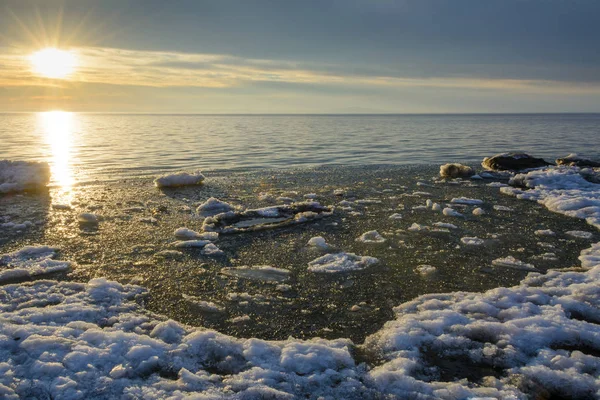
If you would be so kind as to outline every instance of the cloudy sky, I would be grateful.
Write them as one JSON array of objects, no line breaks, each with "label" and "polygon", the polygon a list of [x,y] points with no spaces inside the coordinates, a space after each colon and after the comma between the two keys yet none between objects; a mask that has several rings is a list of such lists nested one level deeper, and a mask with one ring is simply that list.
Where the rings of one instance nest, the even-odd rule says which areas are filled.
[{"label": "cloudy sky", "polygon": [[[3,0],[0,4],[0,111],[70,110],[75,111],[230,113],[425,113],[466,112],[600,112],[600,0],[233,0]],[[65,79],[50,79],[31,69],[30,54],[47,47],[65,48],[77,56],[77,69]]]}]

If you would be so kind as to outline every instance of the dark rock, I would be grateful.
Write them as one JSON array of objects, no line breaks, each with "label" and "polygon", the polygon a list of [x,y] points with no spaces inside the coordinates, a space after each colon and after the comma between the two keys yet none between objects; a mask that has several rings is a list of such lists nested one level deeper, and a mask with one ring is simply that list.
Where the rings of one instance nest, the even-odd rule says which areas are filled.
[{"label": "dark rock", "polygon": [[481,165],[488,170],[503,171],[520,171],[528,169],[544,167],[553,164],[548,162],[541,158],[536,158],[525,153],[512,152],[508,153],[504,153],[495,155],[491,157],[485,157]]},{"label": "dark rock", "polygon": [[580,157],[576,154],[572,153],[565,157],[559,158],[556,160],[556,164],[561,165],[571,166],[584,167],[600,167],[600,162],[598,162],[587,159]]}]

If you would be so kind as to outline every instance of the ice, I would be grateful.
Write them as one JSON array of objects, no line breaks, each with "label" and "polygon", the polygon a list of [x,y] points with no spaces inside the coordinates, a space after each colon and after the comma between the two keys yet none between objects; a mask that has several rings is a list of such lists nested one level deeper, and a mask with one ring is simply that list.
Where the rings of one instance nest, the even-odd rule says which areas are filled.
[{"label": "ice", "polygon": [[389,219],[401,219],[403,218],[402,214],[399,213],[395,213],[391,215],[390,214]]},{"label": "ice", "polygon": [[213,197],[211,197],[203,203],[197,207],[196,211],[198,215],[205,217],[208,216],[213,216],[218,214],[236,210],[231,204],[230,204]]},{"label": "ice", "polygon": [[203,248],[207,245],[212,243],[211,242],[206,240],[186,240],[182,241],[177,241],[172,243],[173,247],[178,248]]},{"label": "ice", "polygon": [[476,216],[480,216],[486,214],[486,213],[483,209],[478,207],[479,208],[475,208],[472,212],[472,214]]},{"label": "ice", "polygon": [[571,230],[573,231],[566,231],[565,234],[576,238],[587,239],[592,239],[593,235],[593,233],[591,232],[576,230]]},{"label": "ice", "polygon": [[504,187],[508,186],[508,184],[500,182],[492,182],[487,184],[488,187],[493,187],[495,188]]},{"label": "ice", "polygon": [[98,223],[99,219],[98,215],[97,215],[93,213],[80,213],[77,218],[80,223],[85,224],[94,224]]},{"label": "ice", "polygon": [[437,272],[437,268],[431,265],[425,264],[421,264],[423,265],[418,265],[415,269],[416,272],[423,276],[430,276],[436,273]]},{"label": "ice", "polygon": [[431,208],[433,211],[440,212],[442,211],[442,209],[441,205],[437,203],[433,203],[432,207]]},{"label": "ice", "polygon": [[450,202],[456,204],[475,205],[479,205],[483,204],[483,201],[479,199],[475,199],[463,197],[458,197],[460,198],[453,198]]},{"label": "ice", "polygon": [[471,167],[456,163],[449,163],[440,166],[440,176],[443,178],[455,178],[472,177],[475,173]]},{"label": "ice", "polygon": [[266,282],[283,282],[289,279],[290,271],[285,269],[277,268],[270,266],[243,266],[239,267],[227,267],[221,269],[221,273],[228,276]]},{"label": "ice", "polygon": [[[0,392],[1,398],[102,398],[182,399],[187,398],[271,398],[376,399],[380,398],[441,399],[476,398],[523,399],[544,393],[547,398],[594,398],[600,389],[598,352],[600,337],[599,319],[600,243],[582,251],[582,265],[587,272],[549,270],[547,274],[531,273],[517,286],[490,290],[483,293],[460,292],[423,295],[394,309],[396,316],[358,347],[346,339],[327,340],[323,339],[268,341],[253,338],[239,339],[204,328],[189,327],[147,312],[138,304],[143,288],[98,279],[85,283],[42,281],[0,287]],[[193,297],[186,299],[209,313],[223,306]],[[368,367],[358,363],[353,354],[371,355],[377,362]],[[248,315],[230,318],[231,323],[242,323],[250,320]]]},{"label": "ice", "polygon": [[462,237],[461,240],[462,243],[469,246],[477,246],[481,245],[485,243],[485,240],[481,239],[477,237]]},{"label": "ice", "polygon": [[377,258],[366,256],[361,256],[351,253],[340,252],[342,253],[328,254],[318,258],[308,263],[308,270],[312,272],[321,273],[328,273],[347,272],[365,269],[366,268],[378,262]]},{"label": "ice", "polygon": [[509,207],[505,206],[498,205],[494,205],[493,208],[494,210],[498,211],[502,211],[509,212],[513,211],[513,209]]},{"label": "ice", "polygon": [[184,227],[180,227],[174,231],[174,236],[179,239],[184,240],[191,240],[195,239],[208,240],[213,241],[218,239],[219,234],[216,232],[207,232],[199,233]]},{"label": "ice", "polygon": [[445,216],[456,217],[463,217],[464,215],[450,207],[445,207],[442,212]]},{"label": "ice", "polygon": [[326,242],[324,238],[320,236],[315,236],[310,239],[307,244],[309,246],[318,248],[324,250],[328,250],[330,247]]},{"label": "ice", "polygon": [[203,300],[196,296],[182,294],[182,296],[187,302],[192,303],[195,307],[200,309],[205,312],[209,312],[214,313],[222,312],[225,310],[224,307],[213,302]]},{"label": "ice", "polygon": [[431,225],[442,228],[454,229],[458,229],[458,226],[455,225],[450,223],[438,222],[436,222]]},{"label": "ice", "polygon": [[359,238],[355,239],[360,242],[367,243],[382,243],[386,241],[386,239],[382,236],[376,230],[373,230],[363,233]]},{"label": "ice", "polygon": [[214,244],[213,243],[209,243],[204,246],[204,247],[201,252],[202,254],[210,256],[220,256],[225,254],[221,249]]},{"label": "ice", "polygon": [[50,180],[50,169],[48,164],[43,162],[22,161],[0,160],[0,194],[6,193],[19,192],[29,190],[37,190],[46,187]]},{"label": "ice", "polygon": [[0,283],[10,280],[27,278],[50,273],[67,270],[71,268],[72,263],[68,261],[61,261],[52,259],[56,256],[57,248],[46,246],[26,246],[15,252],[1,255],[0,258]]},{"label": "ice", "polygon": [[179,251],[173,250],[164,250],[158,252],[154,254],[154,257],[158,258],[169,259],[179,259],[183,257],[183,253]]},{"label": "ice", "polygon": [[502,267],[506,267],[520,270],[531,271],[537,271],[534,265],[526,263],[517,259],[512,256],[508,256],[504,258],[499,258],[492,261],[492,265]]},{"label": "ice", "polygon": [[190,173],[186,172],[178,172],[174,174],[168,174],[160,177],[154,180],[155,186],[160,188],[173,187],[187,186],[194,185],[200,185],[204,181],[205,177],[200,171]]},{"label": "ice", "polygon": [[422,225],[417,223],[413,223],[407,230],[413,232],[418,232],[425,231],[429,230],[429,227],[425,225]]},{"label": "ice", "polygon": [[554,236],[556,235],[555,232],[549,229],[544,229],[546,230],[537,230],[533,233],[539,236]]}]

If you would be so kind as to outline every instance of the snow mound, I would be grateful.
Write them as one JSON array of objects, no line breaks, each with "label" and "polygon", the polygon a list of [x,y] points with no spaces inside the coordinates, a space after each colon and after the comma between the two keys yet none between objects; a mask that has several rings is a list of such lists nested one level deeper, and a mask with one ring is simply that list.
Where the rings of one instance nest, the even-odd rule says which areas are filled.
[{"label": "snow mound", "polygon": [[8,280],[21,279],[61,271],[68,270],[71,266],[71,262],[67,261],[52,260],[56,255],[57,248],[45,246],[26,246],[19,250],[12,253],[4,254],[0,256],[0,283]]},{"label": "snow mound", "polygon": [[44,187],[49,183],[51,175],[49,165],[43,162],[15,161],[7,160],[0,160],[0,194],[40,189]]},{"label": "snow mound", "polygon": [[194,172],[190,173],[181,171],[174,174],[170,174],[164,175],[154,180],[155,186],[160,188],[173,187],[187,186],[194,185],[201,185],[205,178],[203,174],[199,171]]},{"label": "snow mound", "polygon": [[197,207],[196,211],[199,215],[204,217],[209,216],[213,216],[218,214],[236,210],[235,207],[228,203],[212,197]]},{"label": "snow mound", "polygon": [[328,254],[318,258],[308,263],[308,270],[312,272],[321,273],[327,273],[346,272],[360,270],[364,269],[378,262],[379,260],[373,257],[365,256],[359,256],[355,254],[340,252],[342,253]]}]

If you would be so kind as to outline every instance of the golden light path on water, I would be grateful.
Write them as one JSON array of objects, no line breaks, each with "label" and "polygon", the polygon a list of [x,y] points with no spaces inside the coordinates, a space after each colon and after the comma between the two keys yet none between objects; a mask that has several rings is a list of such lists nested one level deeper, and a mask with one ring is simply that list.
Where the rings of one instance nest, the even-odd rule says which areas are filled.
[{"label": "golden light path on water", "polygon": [[73,113],[60,111],[53,111],[49,112],[43,112],[38,114],[38,123],[44,136],[44,140],[50,149],[49,160],[51,171],[51,185],[56,187],[56,191],[53,195],[53,202],[58,203],[69,204],[72,199],[72,188],[76,181],[73,166],[73,138],[75,127],[75,119]]}]

